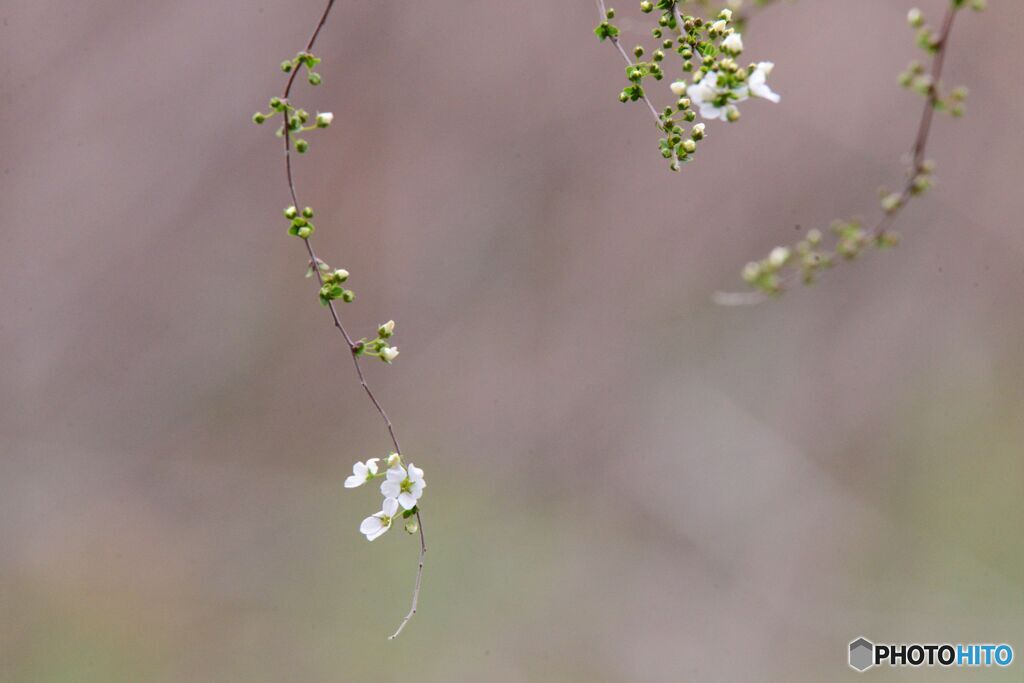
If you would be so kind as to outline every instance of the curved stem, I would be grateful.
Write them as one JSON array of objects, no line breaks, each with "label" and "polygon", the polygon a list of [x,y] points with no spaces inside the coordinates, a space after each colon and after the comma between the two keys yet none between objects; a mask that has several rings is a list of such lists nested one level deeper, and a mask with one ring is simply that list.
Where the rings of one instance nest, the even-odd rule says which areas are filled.
[{"label": "curved stem", "polygon": [[[344,327],[333,300],[329,300],[327,305],[335,327],[344,339],[352,359],[359,382],[373,406],[385,424],[396,453],[401,454],[401,448],[393,424],[366,380],[357,352],[359,347]],[[419,558],[411,609],[390,639],[395,639],[416,612],[422,577],[426,547],[425,537],[418,510],[416,516],[419,527],[420,547]],[[291,136],[286,113],[283,129],[286,177],[292,205],[298,208],[299,204],[292,168],[292,153]],[[305,47],[305,52],[310,52],[327,20],[336,0],[328,0],[325,8]],[[319,267],[320,261],[316,254],[310,237],[305,237],[304,242],[313,270],[316,274],[319,285],[323,286],[323,275]],[[291,71],[281,99],[287,103],[300,67],[296,66]]]},{"label": "curved stem", "polygon": [[[929,70],[931,82],[911,151],[911,164],[907,179],[899,193],[899,202],[878,221],[868,234],[875,240],[884,237],[899,214],[915,195],[915,179],[924,169],[925,157],[936,109],[939,102],[939,84],[942,74],[951,33],[955,20],[960,8],[950,2],[942,22],[937,39],[937,45]],[[751,292],[716,292],[713,298],[716,303],[727,306],[741,306],[758,304],[766,300],[769,296],[760,290]],[[781,279],[779,291],[783,290],[798,277],[799,271],[793,270]]]},{"label": "curved stem", "polygon": [[[633,61],[623,47],[617,36],[609,36],[609,39],[619,52],[628,66],[635,66]],[[644,92],[642,99],[652,114],[659,129],[663,129],[660,116],[653,104]],[[604,0],[596,0],[602,21],[605,20],[607,13],[606,5]]]}]

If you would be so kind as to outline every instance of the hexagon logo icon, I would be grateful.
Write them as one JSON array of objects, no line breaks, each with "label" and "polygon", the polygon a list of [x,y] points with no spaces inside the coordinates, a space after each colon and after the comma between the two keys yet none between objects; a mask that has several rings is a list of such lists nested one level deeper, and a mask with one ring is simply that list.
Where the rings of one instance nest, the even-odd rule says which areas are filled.
[{"label": "hexagon logo icon", "polygon": [[863,672],[875,665],[873,656],[874,644],[863,637],[860,637],[849,644],[849,666],[859,672]]}]

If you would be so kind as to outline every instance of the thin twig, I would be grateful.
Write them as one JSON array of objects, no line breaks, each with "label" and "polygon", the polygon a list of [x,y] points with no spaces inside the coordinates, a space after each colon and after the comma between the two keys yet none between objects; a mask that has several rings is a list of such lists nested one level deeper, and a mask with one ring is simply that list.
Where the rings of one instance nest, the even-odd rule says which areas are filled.
[{"label": "thin twig", "polygon": [[[609,40],[617,49],[629,67],[635,66],[635,64],[623,47],[617,36],[609,36]],[[657,127],[663,131],[663,126],[661,121],[661,117],[656,109],[648,97],[645,91],[641,98],[648,107],[656,122]],[[607,10],[604,0],[596,0],[602,22],[605,21],[607,16]]]},{"label": "thin twig", "polygon": [[[950,36],[959,9],[951,3],[944,17],[937,39],[937,44],[930,68],[930,85],[926,96],[926,100],[910,154],[911,160],[908,177],[899,194],[899,201],[875,225],[869,232],[870,237],[876,241],[886,235],[895,219],[915,195],[915,181],[917,176],[924,171],[926,150],[930,137],[934,116],[939,100],[939,85],[942,74]],[[770,296],[760,291],[750,292],[714,292],[713,299],[715,303],[725,306],[739,306],[754,305],[765,301]],[[781,279],[779,291],[784,290],[800,273],[794,269]]]},{"label": "thin twig", "polygon": [[[677,35],[682,36],[684,21],[679,8],[678,2],[672,8],[674,17],[676,21],[676,31]],[[697,58],[700,64],[704,65],[704,56],[697,47],[695,44],[691,51]]]},{"label": "thin twig", "polygon": [[418,605],[418,600],[420,592],[422,573],[426,550],[425,538],[422,524],[418,510],[415,515],[419,531],[421,545],[412,601],[410,610],[404,618],[397,629],[388,639],[393,640],[399,636],[407,624],[416,613]]},{"label": "thin twig", "polygon": [[[369,385],[365,378],[358,354],[360,347],[351,337],[342,323],[333,300],[328,300],[327,305],[335,327],[343,337],[350,353],[359,382],[367,396],[385,424],[396,453],[401,456],[401,450],[393,424]],[[420,550],[411,610],[403,620],[399,628],[389,639],[396,638],[417,610],[425,556],[427,548],[419,511],[415,513],[419,528]],[[292,169],[291,136],[286,113],[283,128],[286,176],[293,207],[299,207]],[[329,0],[305,48],[306,53],[311,51],[336,1]],[[311,238],[307,236],[304,241],[313,270],[321,287],[324,283],[319,264],[322,263],[314,251]],[[287,104],[290,93],[300,68],[296,65],[291,71],[281,99]]]}]

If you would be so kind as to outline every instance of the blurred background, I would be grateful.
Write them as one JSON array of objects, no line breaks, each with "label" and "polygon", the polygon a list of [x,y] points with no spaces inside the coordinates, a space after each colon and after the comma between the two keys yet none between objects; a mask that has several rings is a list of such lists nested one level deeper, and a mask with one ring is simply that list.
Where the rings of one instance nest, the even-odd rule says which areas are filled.
[{"label": "blurred background", "polygon": [[[0,681],[212,681],[810,681],[851,679],[846,644],[861,634],[878,642],[1008,642],[1024,653],[1024,309],[1022,91],[1016,88],[1024,5],[1007,1],[959,18],[948,59],[948,82],[972,88],[965,120],[938,117],[932,142],[939,186],[900,217],[903,247],[827,273],[820,285],[753,309],[716,307],[712,292],[738,288],[741,265],[838,217],[877,217],[877,187],[898,184],[922,105],[895,77],[917,53],[905,16],[911,2],[805,0],[756,13],[745,35],[745,59],[773,59],[781,104],[747,101],[739,124],[710,123],[696,162],[677,175],[667,171],[648,112],[617,101],[624,68],[613,48],[594,39],[594,2],[339,2],[320,40],[322,88],[298,87],[298,102],[336,117],[296,165],[300,202],[316,206],[320,255],[350,271],[358,300],[341,311],[357,337],[394,317],[401,356],[392,368],[371,362],[367,374],[395,422],[407,457],[427,470],[423,517],[429,548],[419,613],[397,643],[385,640],[409,607],[418,543],[399,529],[368,545],[357,525],[380,505],[375,490],[341,488],[354,461],[388,454],[386,432],[360,390],[280,212],[288,204],[279,141],[248,118],[283,88],[278,63],[302,48],[322,8],[322,0],[6,1],[0,9],[2,200],[0,354]],[[627,47],[648,39],[649,19],[631,5],[618,7]],[[924,671],[873,671],[878,680],[918,680]],[[1019,681],[1021,663],[983,677]],[[920,0],[934,24],[946,2]]]}]

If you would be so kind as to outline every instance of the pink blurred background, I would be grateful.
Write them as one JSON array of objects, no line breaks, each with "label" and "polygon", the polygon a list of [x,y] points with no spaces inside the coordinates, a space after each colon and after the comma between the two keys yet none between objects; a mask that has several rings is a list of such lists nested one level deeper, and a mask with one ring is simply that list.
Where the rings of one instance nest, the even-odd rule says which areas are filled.
[{"label": "pink blurred background", "polygon": [[[939,186],[900,217],[903,247],[830,272],[819,286],[754,309],[716,307],[712,292],[738,288],[742,263],[837,217],[875,216],[878,185],[898,183],[921,103],[896,85],[896,75],[916,53],[904,16],[911,2],[804,0],[759,12],[744,37],[750,59],[774,59],[779,105],[750,101],[736,126],[711,121],[696,164],[668,173],[647,111],[616,102],[624,75],[619,55],[591,34],[598,17],[592,2],[339,2],[318,44],[324,86],[295,93],[309,109],[336,113],[296,166],[301,200],[317,208],[321,256],[351,271],[357,301],[341,311],[357,337],[394,317],[401,356],[392,368],[372,363],[368,373],[396,424],[408,457],[427,470],[424,521],[429,547],[420,612],[397,643],[385,641],[409,606],[417,544],[399,530],[367,545],[356,527],[379,504],[375,492],[342,490],[353,461],[387,454],[388,442],[304,273],[305,255],[279,215],[288,202],[278,141],[248,118],[283,86],[277,64],[301,48],[322,7],[322,0],[201,2],[8,0],[0,7],[4,232],[0,246],[0,397],[0,681],[773,681],[853,679],[844,650],[851,639],[1024,643],[1024,466],[1024,255],[1019,47],[1024,4],[1004,1],[958,19],[947,67],[948,82],[971,86],[966,119],[938,118],[932,142]],[[619,6],[627,46],[646,39],[647,21],[633,6]],[[920,0],[933,22],[946,2]],[[1016,681],[1020,665],[984,677]],[[874,671],[878,679],[909,680],[907,672]]]}]

